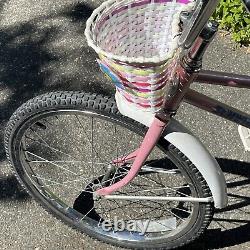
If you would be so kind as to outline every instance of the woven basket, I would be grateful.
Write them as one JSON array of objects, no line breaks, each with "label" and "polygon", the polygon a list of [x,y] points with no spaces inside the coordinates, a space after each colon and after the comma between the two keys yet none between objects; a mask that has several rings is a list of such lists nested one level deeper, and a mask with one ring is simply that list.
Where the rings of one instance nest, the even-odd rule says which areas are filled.
[{"label": "woven basket", "polygon": [[163,106],[167,86],[167,82],[173,66],[173,58],[177,51],[178,45],[178,35],[180,34],[179,19],[181,11],[188,11],[192,9],[194,3],[187,0],[180,0],[176,1],[166,0],[124,0],[120,1],[110,0],[105,2],[93,12],[87,23],[85,33],[88,43],[99,55],[98,62],[102,71],[115,83],[118,95],[126,102],[133,104],[135,108],[155,113]]}]

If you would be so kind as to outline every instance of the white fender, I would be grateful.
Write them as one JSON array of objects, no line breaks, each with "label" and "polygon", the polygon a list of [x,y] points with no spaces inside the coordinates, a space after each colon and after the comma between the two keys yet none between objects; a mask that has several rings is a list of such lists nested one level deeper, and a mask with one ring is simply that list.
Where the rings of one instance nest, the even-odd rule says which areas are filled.
[{"label": "white fender", "polygon": [[214,204],[216,208],[222,208],[226,206],[228,201],[227,196],[227,190],[225,178],[223,173],[219,165],[215,159],[200,141],[197,137],[196,137],[177,121],[172,119],[169,125],[164,133],[164,138],[172,144],[182,152],[196,167],[200,172],[207,183],[211,191],[214,200]]},{"label": "white fender", "polygon": [[[227,194],[225,177],[219,165],[215,159],[200,141],[198,138],[193,135],[190,131],[177,121],[175,119],[171,119],[171,121],[164,132],[163,137],[181,151],[196,167],[200,172],[207,183],[211,191],[213,197],[215,208],[222,208],[226,206],[228,201]],[[139,109],[135,109],[134,106],[129,103],[125,103],[120,95],[116,94],[116,100],[119,111],[124,115],[129,117],[149,127],[154,117],[153,113],[148,112],[144,112]]]}]

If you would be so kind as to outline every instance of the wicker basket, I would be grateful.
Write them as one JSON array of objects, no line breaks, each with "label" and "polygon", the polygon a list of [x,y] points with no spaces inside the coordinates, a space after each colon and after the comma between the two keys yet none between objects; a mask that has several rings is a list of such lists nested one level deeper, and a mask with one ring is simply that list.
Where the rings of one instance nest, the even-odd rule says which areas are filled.
[{"label": "wicker basket", "polygon": [[116,84],[117,94],[124,104],[129,103],[133,105],[135,109],[139,109],[155,113],[162,107],[167,86],[167,82],[172,68],[173,58],[177,51],[178,47],[178,35],[180,34],[179,21],[179,16],[182,11],[188,11],[192,9],[194,3],[187,0],[180,0],[176,1],[166,0],[124,0],[120,1],[110,0],[105,2],[93,12],[87,23],[85,33],[88,43],[99,55],[98,62],[102,71]]}]

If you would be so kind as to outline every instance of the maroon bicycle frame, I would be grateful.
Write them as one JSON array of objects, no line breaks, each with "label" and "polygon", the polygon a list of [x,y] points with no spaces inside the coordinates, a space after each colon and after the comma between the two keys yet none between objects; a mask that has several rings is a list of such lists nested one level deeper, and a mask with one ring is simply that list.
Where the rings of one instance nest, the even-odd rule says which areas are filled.
[{"label": "maroon bicycle frame", "polygon": [[[246,127],[250,129],[250,114],[248,114],[230,106],[216,100],[198,92],[193,90],[189,89],[184,97],[184,101],[203,110],[207,111],[231,121]],[[250,89],[250,76],[244,75],[214,71],[206,70],[201,70],[196,78],[196,82],[208,84],[225,86],[229,87],[242,88]]]}]

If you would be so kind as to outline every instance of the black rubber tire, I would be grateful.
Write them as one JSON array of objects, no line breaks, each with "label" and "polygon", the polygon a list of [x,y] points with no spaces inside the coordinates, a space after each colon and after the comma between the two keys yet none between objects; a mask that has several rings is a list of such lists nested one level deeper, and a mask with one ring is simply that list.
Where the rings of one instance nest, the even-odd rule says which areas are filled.
[{"label": "black rubber tire", "polygon": [[[192,229],[180,238],[174,241],[162,242],[148,242],[143,244],[142,242],[131,242],[110,238],[106,238],[86,228],[82,228],[70,218],[66,216],[49,204],[43,196],[35,190],[29,186],[25,174],[25,172],[15,155],[15,138],[18,131],[22,124],[31,118],[35,114],[50,110],[66,109],[85,110],[90,110],[110,116],[123,121],[126,124],[139,128],[139,130],[145,133],[146,127],[120,114],[116,106],[115,100],[112,98],[99,95],[80,92],[53,92],[36,97],[22,105],[12,116],[6,128],[5,135],[5,147],[7,156],[13,167],[16,173],[17,178],[32,197],[42,205],[44,209],[68,225],[79,230],[84,233],[99,240],[115,245],[128,248],[147,249],[173,249],[187,244],[194,240],[202,234],[210,223],[212,219],[214,210],[214,203],[199,203],[199,215],[192,227]],[[185,155],[163,138],[159,140],[158,146],[169,153],[182,167],[191,179],[193,184],[197,190],[199,197],[211,197],[210,189],[201,174]]]}]

